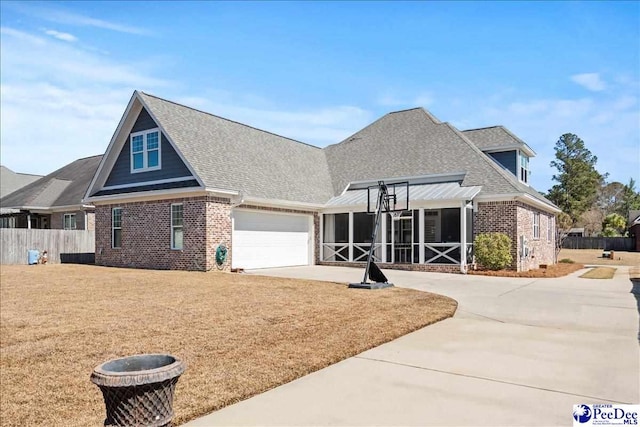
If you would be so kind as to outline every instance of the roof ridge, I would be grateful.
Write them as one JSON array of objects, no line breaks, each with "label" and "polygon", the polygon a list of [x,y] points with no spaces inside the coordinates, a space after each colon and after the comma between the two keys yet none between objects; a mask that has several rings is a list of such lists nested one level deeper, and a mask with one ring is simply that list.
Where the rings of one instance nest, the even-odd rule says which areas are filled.
[{"label": "roof ridge", "polygon": [[203,114],[233,123],[255,130],[261,132],[279,137],[285,139],[317,149],[321,149],[323,148],[314,145],[285,136],[281,135],[243,123],[220,116],[195,108],[170,100],[151,94],[141,91],[139,92],[145,95],[152,97],[156,99],[176,105]]},{"label": "roof ridge", "polygon": [[460,131],[461,132],[467,132],[472,131],[489,129],[498,128],[506,128],[502,125],[494,125],[492,126],[488,126],[476,128],[473,128]]},{"label": "roof ridge", "polygon": [[342,144],[347,143],[352,141],[356,135],[362,132],[371,127],[392,113],[387,113],[377,119],[368,125],[352,134],[347,137],[341,141],[336,143],[327,145],[322,149],[324,150],[331,147],[337,146]]},{"label": "roof ridge", "polygon": [[406,112],[414,110],[424,110],[424,108],[422,107],[413,107],[411,108],[410,108],[399,110],[388,112],[387,115],[390,114],[394,114],[399,113]]}]

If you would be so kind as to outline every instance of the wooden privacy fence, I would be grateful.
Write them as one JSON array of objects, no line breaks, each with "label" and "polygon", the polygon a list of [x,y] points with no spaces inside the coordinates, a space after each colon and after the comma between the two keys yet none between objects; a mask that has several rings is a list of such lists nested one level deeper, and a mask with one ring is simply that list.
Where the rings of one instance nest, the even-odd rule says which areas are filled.
[{"label": "wooden privacy fence", "polygon": [[74,263],[93,263],[95,258],[95,231],[77,230],[22,229],[6,229],[0,229],[0,264],[28,264],[28,250],[38,250],[41,254],[45,249],[48,253],[48,262],[53,263],[69,262]]},{"label": "wooden privacy fence", "polygon": [[620,251],[633,251],[635,248],[635,238],[615,237],[566,237],[561,246],[566,249],[598,249]]}]

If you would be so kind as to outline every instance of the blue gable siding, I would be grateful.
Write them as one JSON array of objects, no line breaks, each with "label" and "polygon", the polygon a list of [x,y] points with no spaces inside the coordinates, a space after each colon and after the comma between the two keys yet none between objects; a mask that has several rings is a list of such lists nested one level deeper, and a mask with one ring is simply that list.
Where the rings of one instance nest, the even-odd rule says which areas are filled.
[{"label": "blue gable siding", "polygon": [[[190,172],[171,145],[163,133],[161,136],[161,169],[147,172],[131,173],[130,156],[130,140],[129,135],[106,181],[105,186],[139,183],[142,183],[151,181],[192,176]],[[159,127],[144,108],[140,113],[132,129],[131,133]]]},{"label": "blue gable siding", "polygon": [[509,170],[513,174],[517,177],[518,176],[517,163],[517,153],[514,149],[514,151],[510,151],[489,153],[487,154],[502,166]]}]

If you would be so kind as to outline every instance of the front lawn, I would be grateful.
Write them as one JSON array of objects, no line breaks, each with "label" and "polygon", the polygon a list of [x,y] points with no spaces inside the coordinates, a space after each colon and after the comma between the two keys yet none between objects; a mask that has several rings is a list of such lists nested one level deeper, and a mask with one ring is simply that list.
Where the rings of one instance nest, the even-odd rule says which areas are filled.
[{"label": "front lawn", "polygon": [[169,353],[184,359],[188,368],[178,382],[174,407],[178,424],[277,386],[410,332],[453,315],[458,303],[447,297],[400,288],[372,291],[349,289],[342,284],[235,274],[139,270],[67,265],[1,266],[0,276],[0,426],[45,425],[102,425],[105,415],[101,392],[88,378],[95,366],[111,358],[142,353]]}]

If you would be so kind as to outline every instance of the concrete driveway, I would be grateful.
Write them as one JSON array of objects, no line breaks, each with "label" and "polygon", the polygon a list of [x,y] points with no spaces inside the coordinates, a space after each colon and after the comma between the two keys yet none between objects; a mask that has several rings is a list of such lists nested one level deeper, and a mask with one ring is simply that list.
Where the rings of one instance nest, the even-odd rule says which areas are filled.
[{"label": "concrete driveway", "polygon": [[[559,279],[519,279],[385,270],[385,274],[395,285],[448,295],[460,303],[455,317],[425,328],[187,424],[193,426],[236,425],[340,426],[401,425],[513,426],[528,425],[571,425],[573,403],[640,403],[640,360],[638,340],[638,314],[626,267],[619,267],[612,280],[580,279],[578,273]],[[250,274],[314,279],[348,283],[361,281],[363,269],[315,266],[251,271]]]}]

